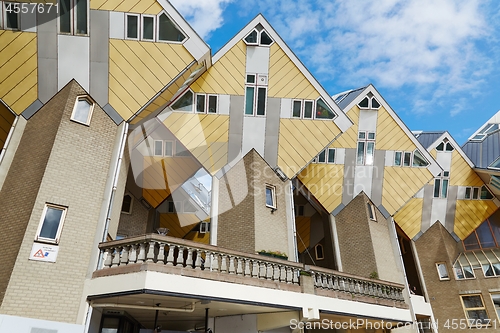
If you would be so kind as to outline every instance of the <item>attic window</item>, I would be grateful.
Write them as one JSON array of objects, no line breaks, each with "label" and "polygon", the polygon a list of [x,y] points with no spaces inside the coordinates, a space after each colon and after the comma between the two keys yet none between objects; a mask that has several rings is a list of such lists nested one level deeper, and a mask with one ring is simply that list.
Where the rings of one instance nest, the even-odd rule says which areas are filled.
[{"label": "attic window", "polygon": [[376,110],[380,108],[381,105],[380,104],[370,92],[368,96],[367,96],[358,103],[358,107],[361,109],[372,109]]},{"label": "attic window", "polygon": [[315,118],[318,119],[331,119],[335,118],[336,115],[320,97],[316,101],[316,107]]},{"label": "attic window", "polygon": [[85,125],[89,125],[92,115],[94,104],[87,96],[78,96],[76,100],[72,114],[70,119],[74,121]]},{"label": "attic window", "polygon": [[158,16],[158,41],[165,41],[182,42],[186,38],[184,34],[179,30],[168,16],[164,12]]},{"label": "attic window", "polygon": [[498,158],[493,162],[489,165],[489,168],[500,169],[500,157]]},{"label": "attic window", "polygon": [[257,29],[253,29],[244,39],[245,43],[248,45],[259,46],[257,45],[264,46],[269,46],[274,42],[267,32],[263,29],[259,32],[258,33]]},{"label": "attic window", "polygon": [[172,109],[176,111],[183,111],[192,112],[193,110],[194,99],[194,95],[192,91],[191,90],[187,90],[180,98],[179,97],[172,106]]},{"label": "attic window", "polygon": [[499,130],[499,124],[493,124],[489,123],[484,126],[483,127],[475,136],[470,139],[472,141],[482,141],[487,135],[496,131]]},{"label": "attic window", "polygon": [[452,152],[454,149],[453,145],[451,144],[447,138],[445,138],[436,148],[437,151],[441,151]]},{"label": "attic window", "polygon": [[418,149],[414,151],[413,156],[413,166],[416,167],[424,167],[429,165],[429,163],[423,156]]}]

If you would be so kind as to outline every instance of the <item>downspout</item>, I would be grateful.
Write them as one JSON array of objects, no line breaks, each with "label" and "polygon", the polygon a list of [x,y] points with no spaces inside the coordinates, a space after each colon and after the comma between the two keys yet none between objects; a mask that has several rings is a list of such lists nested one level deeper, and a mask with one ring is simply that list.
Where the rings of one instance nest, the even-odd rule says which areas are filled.
[{"label": "downspout", "polygon": [[[123,159],[123,157],[125,146],[128,128],[129,124],[125,123],[122,130],[122,138],[120,144],[119,156],[116,163],[112,188],[109,200],[107,214],[106,218],[105,225],[101,241],[103,242],[106,241],[110,223],[114,199],[116,192],[119,175],[119,173]],[[103,256],[103,252],[101,252],[99,256],[98,264],[97,265],[97,270],[101,267]]]}]

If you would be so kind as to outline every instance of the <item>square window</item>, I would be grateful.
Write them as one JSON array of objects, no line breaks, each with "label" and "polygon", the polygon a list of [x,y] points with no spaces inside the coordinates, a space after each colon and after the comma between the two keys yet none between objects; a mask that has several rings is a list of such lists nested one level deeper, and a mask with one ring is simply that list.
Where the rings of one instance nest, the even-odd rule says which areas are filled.
[{"label": "square window", "polygon": [[266,185],[265,189],[266,199],[266,206],[275,209],[276,207],[276,202],[275,191],[275,187],[271,185]]},{"label": "square window", "polygon": [[359,132],[358,134],[358,138],[361,139],[365,139],[366,137],[366,133],[364,132]]},{"label": "square window", "polygon": [[368,132],[368,139],[370,140],[374,140],[375,138],[375,133],[373,132]]},{"label": "square window", "polygon": [[67,208],[65,207],[49,204],[45,204],[40,223],[35,240],[40,241],[54,243],[58,244]]},{"label": "square window", "polygon": [[94,103],[86,96],[78,96],[75,103],[72,114],[70,119],[74,121],[89,126],[94,106]]},{"label": "square window", "polygon": [[450,279],[447,268],[446,263],[442,262],[443,263],[436,263],[436,267],[438,272],[439,279],[442,280],[450,280]]},{"label": "square window", "polygon": [[482,325],[480,326],[489,325],[490,321],[483,302],[482,296],[478,294],[479,295],[473,295],[461,296],[463,307],[470,327],[473,327],[477,325]]},{"label": "square window", "polygon": [[254,74],[247,74],[246,79],[246,83],[248,83],[252,84],[256,83],[256,75]]}]

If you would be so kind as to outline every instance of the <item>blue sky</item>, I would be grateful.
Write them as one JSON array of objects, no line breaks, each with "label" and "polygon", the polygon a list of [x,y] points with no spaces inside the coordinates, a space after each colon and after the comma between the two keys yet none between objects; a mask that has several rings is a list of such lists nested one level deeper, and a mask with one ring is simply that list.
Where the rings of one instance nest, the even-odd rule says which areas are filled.
[{"label": "blue sky", "polygon": [[500,109],[500,1],[456,0],[379,0],[375,1],[357,0],[254,0],[250,2],[231,0],[170,0],[211,47],[214,54],[257,14],[261,12],[306,66],[331,95],[372,83],[411,130],[448,130],[461,145],[470,135]]}]

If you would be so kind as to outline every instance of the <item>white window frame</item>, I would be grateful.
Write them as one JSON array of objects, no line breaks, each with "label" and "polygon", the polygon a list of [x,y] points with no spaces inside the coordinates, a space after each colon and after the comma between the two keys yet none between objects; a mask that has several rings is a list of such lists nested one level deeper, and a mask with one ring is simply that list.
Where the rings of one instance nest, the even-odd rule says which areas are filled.
[{"label": "white window frame", "polygon": [[[213,94],[195,93],[195,97],[194,112],[197,114],[218,114],[219,112],[219,99],[217,94]],[[211,97],[215,97],[216,101],[216,112],[209,112],[209,102]],[[198,96],[204,96],[205,101],[204,99],[203,111],[198,111],[197,108],[197,102]]]},{"label": "white window frame", "polygon": [[[0,29],[8,30],[13,31],[20,31],[21,29],[21,15],[20,15],[22,3],[16,2],[4,1],[0,1]],[[13,10],[14,11],[13,7],[17,7],[19,11],[14,14],[17,14],[18,26],[17,28],[13,28],[7,27],[7,6],[10,5],[9,10],[9,11]]]},{"label": "white window frame", "polygon": [[[126,13],[125,16],[125,39],[130,40],[140,40],[141,32],[141,20],[142,22],[141,16],[140,14]],[[132,16],[137,18],[137,30],[136,32],[137,36],[136,38],[130,37],[128,35],[128,16]]]},{"label": "white window frame", "polygon": [[[140,16],[140,20],[139,24],[140,28],[139,30],[140,34],[140,40],[142,41],[146,41],[155,42],[158,29],[156,25],[157,23],[156,19],[156,15],[142,14]],[[144,38],[144,18],[152,18],[153,20],[153,24],[152,39],[150,39]]]},{"label": "white window frame", "polygon": [[131,198],[129,211],[125,211],[122,209],[123,207],[123,201],[122,201],[121,213],[130,215],[131,214],[132,214],[133,201],[133,197],[130,193],[126,192],[128,193],[125,193],[123,198],[124,198],[123,200],[126,198],[124,197],[129,196]]},{"label": "white window frame", "polygon": [[[450,275],[447,266],[446,262],[436,262],[435,265],[436,265],[436,269],[438,274],[439,280],[442,281],[450,280]],[[439,269],[440,265],[444,265],[444,266],[446,270],[447,277],[443,277]]]},{"label": "white window frame", "polygon": [[[166,157],[174,157],[175,155],[175,140],[164,140],[163,149],[163,156]],[[169,156],[166,152],[167,142],[172,144],[172,154],[170,155]]]},{"label": "white window frame", "polygon": [[199,233],[202,234],[208,233],[209,231],[209,223],[204,221],[200,223]]},{"label": "white window frame", "polygon": [[[277,209],[276,191],[276,187],[274,185],[266,184],[265,187],[265,199],[266,207],[273,209]],[[270,189],[271,191],[272,206],[267,203],[267,190]]]},{"label": "white window frame", "polygon": [[[163,157],[164,155],[164,141],[162,140],[154,140],[153,143],[153,156],[158,157]],[[160,154],[157,154],[157,144],[159,143],[161,145]]]},{"label": "white window frame", "polygon": [[[243,37],[243,40],[246,45],[252,46],[256,46],[260,45],[260,32],[256,29],[254,28],[247,34]],[[246,38],[251,34],[254,32],[255,31],[257,36],[256,40],[257,41],[253,43],[247,42]]]},{"label": "white window frame", "polygon": [[[89,126],[92,118],[93,112],[95,106],[95,102],[87,95],[80,95],[76,98],[70,120],[83,125]],[[86,122],[81,122],[81,121],[74,118],[78,103],[81,100],[86,100],[90,105],[89,111]]]},{"label": "white window frame", "polygon": [[[155,24],[155,35],[154,33],[155,41],[158,42],[163,43],[182,44],[189,39],[186,33],[177,25],[170,15],[165,11],[162,11],[156,15]],[[184,39],[181,41],[175,41],[161,40],[159,37],[160,30],[159,27],[160,21],[159,19],[162,14],[165,14],[169,19],[174,26],[184,35]]]},{"label": "white window frame", "polygon": [[[76,5],[77,0],[70,0],[70,32],[62,32],[60,29],[60,17],[57,21],[58,27],[58,33],[68,35],[85,36],[89,36],[89,29],[90,23],[89,25],[90,15],[90,0],[86,0],[86,9],[87,13],[86,18],[86,33],[82,34],[76,32],[77,22],[76,17],[77,19],[77,3]],[[58,9],[60,13],[62,7],[60,1],[58,0]]]},{"label": "white window frame", "polygon": [[[192,90],[189,88],[182,93],[178,95],[175,99],[169,106],[171,110],[176,112],[193,113],[197,113],[195,112],[196,108],[196,93]],[[192,101],[191,110],[186,111],[184,110],[177,109],[173,109],[173,105],[179,100],[186,94],[189,92],[191,92],[192,96],[193,94]]]},{"label": "white window frame", "polygon": [[[356,165],[373,165],[374,162],[375,150],[376,132],[370,131],[358,131],[358,135],[356,149]],[[371,163],[367,164],[367,157],[368,143],[373,143],[373,155]],[[361,164],[358,160],[358,155],[359,145],[362,141],[364,143],[363,156],[363,160]],[[374,134],[374,138],[369,140],[368,136],[372,133]],[[364,138],[360,138],[360,133],[364,133]]]},{"label": "white window frame", "polygon": [[[433,198],[440,198],[445,199],[449,196],[448,195],[450,184],[450,175],[449,171],[443,171],[443,172],[438,175],[438,176],[434,178],[433,191]],[[443,183],[446,179],[447,183],[446,188],[446,193],[443,193]],[[438,196],[436,196],[436,183],[439,179],[439,184]],[[447,173],[447,175],[444,174]]]},{"label": "white window frame", "polygon": [[[357,105],[359,109],[364,110],[376,110],[380,109],[381,105],[381,103],[374,97],[376,96],[370,96],[366,95]],[[368,100],[368,105],[367,107],[363,107],[359,105],[366,97]],[[374,98],[379,105],[379,107],[373,107],[372,99],[373,100]]]},{"label": "white window frame", "polygon": [[[35,241],[55,244],[59,244],[60,238],[68,207],[47,203],[45,204],[36,234]],[[39,236],[44,224],[47,211],[50,208],[57,209],[62,211],[62,212],[55,238],[53,239]]]},{"label": "white window frame", "polygon": [[[244,114],[244,116],[266,117],[268,101],[268,86],[267,88],[268,80],[268,74],[250,73],[246,73],[245,78]],[[265,89],[264,114],[260,115],[257,114],[257,106],[259,91],[259,89]],[[248,93],[247,90],[248,87],[254,88],[253,97],[253,103],[252,114],[246,112],[246,105]],[[253,75],[255,79],[255,83],[248,83],[248,75]]]},{"label": "white window frame", "polygon": [[[315,101],[313,100],[307,100],[296,99],[292,100],[292,119],[314,119],[315,111]],[[293,115],[293,110],[295,101],[300,103],[300,114],[298,117]],[[305,117],[305,111],[306,103],[311,103],[311,117]]]}]

